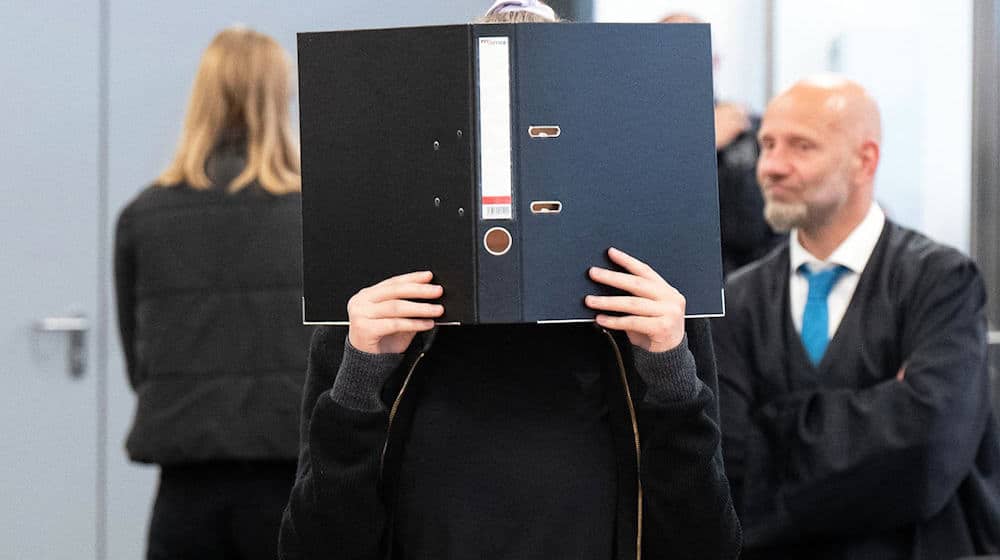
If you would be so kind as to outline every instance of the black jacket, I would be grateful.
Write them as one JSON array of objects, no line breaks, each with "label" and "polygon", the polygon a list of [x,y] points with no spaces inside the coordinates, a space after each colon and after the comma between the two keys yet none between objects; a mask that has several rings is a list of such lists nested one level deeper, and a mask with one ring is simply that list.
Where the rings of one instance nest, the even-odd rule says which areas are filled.
[{"label": "black jacket", "polygon": [[[121,212],[115,236],[115,275],[120,332],[130,381],[139,401],[126,447],[133,461],[170,464],[217,460],[293,460],[297,455],[298,410],[311,329],[301,325],[300,195],[273,196],[254,184],[232,195],[220,187],[199,191],[183,185],[169,188],[148,187]],[[223,186],[243,167],[239,150],[221,150],[210,161],[210,176]]]},{"label": "black jacket", "polygon": [[[618,456],[618,512],[616,528],[617,559],[638,558],[636,542],[640,542],[644,558],[687,558],[703,560],[738,557],[741,534],[724,474],[719,439],[715,364],[707,321],[688,321],[688,344],[670,353],[663,361],[645,362],[658,385],[647,385],[636,371],[636,355],[626,338],[605,333],[607,342],[601,369],[616,379],[617,394],[608,393],[609,418]],[[371,367],[358,358],[355,349],[344,354],[346,329],[319,329],[312,342],[303,407],[302,441],[297,480],[282,522],[279,555],[286,560],[332,558],[363,560],[406,558],[405,551],[391,550],[393,483],[397,479],[401,444],[414,403],[405,392],[410,380],[420,376],[421,362],[427,352],[435,352],[428,339],[416,339],[383,386],[380,401],[370,408],[363,405],[364,398],[344,393],[340,379]],[[666,394],[687,396],[683,398],[664,398]]]},{"label": "black jacket", "polygon": [[[851,302],[818,367],[809,362],[789,312],[789,251],[786,245],[730,278],[727,288],[727,317],[714,326],[719,367],[726,466],[745,531],[747,558],[883,559],[933,560],[1000,551],[1000,440],[989,400],[984,286],[974,264],[966,256],[888,221],[855,289]],[[905,366],[902,382],[896,376]]]}]

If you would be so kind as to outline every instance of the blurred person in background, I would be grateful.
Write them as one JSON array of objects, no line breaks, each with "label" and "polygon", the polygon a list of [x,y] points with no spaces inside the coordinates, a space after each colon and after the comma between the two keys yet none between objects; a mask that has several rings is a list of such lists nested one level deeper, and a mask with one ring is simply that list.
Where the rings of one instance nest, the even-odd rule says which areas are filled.
[{"label": "blurred person in background", "polygon": [[277,536],[282,510],[294,481],[299,409],[310,330],[301,324],[301,238],[299,156],[290,121],[290,65],[285,52],[273,38],[246,28],[229,28],[216,35],[201,58],[175,158],[153,185],[140,192],[120,214],[115,235],[115,273],[119,327],[130,382],[139,400],[126,446],[131,460],[161,465],[159,486],[150,521],[147,559],[273,559],[277,552]]},{"label": "blurred person in background", "polygon": [[[715,107],[715,135],[717,156],[722,254],[724,272],[727,276],[737,269],[761,257],[783,240],[784,236],[774,231],[765,220],[763,211],[764,203],[756,178],[756,165],[759,154],[757,135],[760,123],[759,117],[750,114],[746,107],[737,103],[717,100]],[[705,22],[687,13],[671,13],[661,19],[660,23],[680,24]],[[720,59],[716,53],[712,60],[717,69]]]},{"label": "blurred person in background", "polygon": [[717,351],[725,465],[744,528],[745,558],[938,560],[973,554],[1000,553],[1000,437],[991,407],[987,365],[986,292],[977,267],[966,255],[888,220],[872,195],[880,157],[881,127],[878,105],[860,85],[835,75],[801,80],[771,101],[764,115],[759,136],[762,152],[758,167],[768,221],[778,230],[790,230],[789,242],[728,278],[726,290],[727,317],[713,324]]}]

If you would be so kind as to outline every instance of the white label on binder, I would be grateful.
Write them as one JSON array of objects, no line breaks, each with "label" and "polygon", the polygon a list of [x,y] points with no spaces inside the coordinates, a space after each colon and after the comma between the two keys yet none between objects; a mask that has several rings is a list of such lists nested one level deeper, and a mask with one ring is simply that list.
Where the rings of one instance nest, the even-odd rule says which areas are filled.
[{"label": "white label on binder", "polygon": [[480,152],[481,219],[512,219],[512,186],[510,72],[509,41],[507,36],[479,38],[478,61],[478,73]]}]

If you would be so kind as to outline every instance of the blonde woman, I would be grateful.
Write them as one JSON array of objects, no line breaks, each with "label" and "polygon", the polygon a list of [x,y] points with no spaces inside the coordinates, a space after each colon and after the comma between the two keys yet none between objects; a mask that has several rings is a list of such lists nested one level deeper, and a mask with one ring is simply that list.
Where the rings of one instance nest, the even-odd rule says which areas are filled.
[{"label": "blonde woman", "polygon": [[120,332],[130,381],[139,401],[126,446],[131,460],[161,465],[160,484],[150,523],[147,558],[274,558],[280,514],[295,475],[298,410],[310,330],[300,324],[300,185],[298,153],[289,120],[290,70],[287,55],[272,38],[246,28],[229,28],[216,35],[200,62],[175,158],[165,171],[124,209],[116,226],[115,271]]}]

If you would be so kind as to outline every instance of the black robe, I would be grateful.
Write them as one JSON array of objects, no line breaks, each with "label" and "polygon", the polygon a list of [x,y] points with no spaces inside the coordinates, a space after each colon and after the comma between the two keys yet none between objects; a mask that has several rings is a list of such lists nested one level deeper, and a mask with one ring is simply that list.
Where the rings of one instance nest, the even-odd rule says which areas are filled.
[{"label": "black robe", "polygon": [[[818,367],[810,363],[789,312],[789,251],[787,243],[730,278],[727,285],[727,316],[713,324],[718,359],[723,446],[727,471],[744,528],[745,558],[946,559],[975,553],[1000,552],[1000,438],[990,406],[984,285],[974,264],[968,257],[887,221],[843,319]],[[905,378],[896,379],[905,366]]]}]

